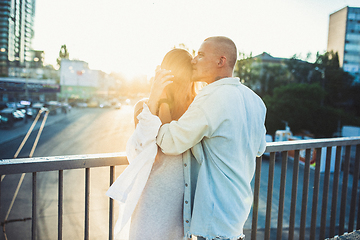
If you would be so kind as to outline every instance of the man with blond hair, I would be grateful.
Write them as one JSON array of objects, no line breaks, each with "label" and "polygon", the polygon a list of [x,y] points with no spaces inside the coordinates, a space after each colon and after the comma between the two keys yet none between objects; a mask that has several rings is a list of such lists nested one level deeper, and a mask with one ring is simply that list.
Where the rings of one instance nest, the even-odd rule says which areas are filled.
[{"label": "man with blond hair", "polygon": [[[184,175],[185,179],[184,208],[184,237],[198,236],[196,238],[209,240],[216,239],[232,240],[244,238],[243,227],[251,208],[253,196],[250,184],[255,170],[255,157],[263,154],[266,147],[265,137],[266,131],[264,124],[266,112],[266,108],[262,100],[251,90],[240,83],[239,79],[233,77],[233,71],[237,58],[237,50],[233,41],[226,37],[219,36],[205,39],[192,62],[193,66],[192,80],[208,83],[196,97],[188,109],[178,121],[173,121],[160,127],[157,138],[157,144],[165,154],[174,155],[184,153]],[[161,69],[156,76],[148,104],[150,111],[156,115],[161,90],[170,82],[172,77],[171,72]]]}]

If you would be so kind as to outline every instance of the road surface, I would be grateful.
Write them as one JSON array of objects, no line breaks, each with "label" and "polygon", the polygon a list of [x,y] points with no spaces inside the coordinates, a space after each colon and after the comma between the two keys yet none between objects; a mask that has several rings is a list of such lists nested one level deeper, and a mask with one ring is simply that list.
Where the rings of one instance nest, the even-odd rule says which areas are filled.
[{"label": "road surface", "polygon": [[[121,152],[125,150],[127,140],[134,130],[133,113],[133,105],[123,105],[121,109],[108,108],[104,109],[88,108],[76,109],[82,113],[45,127],[33,156],[35,157],[102,153]],[[10,213],[9,208],[22,175],[8,175],[2,180],[1,223],[8,214],[7,220],[26,220],[24,221],[11,222],[5,225],[6,234],[9,240],[22,239],[31,239],[31,198],[32,174],[25,174]],[[84,211],[85,207],[84,192],[84,181],[85,177],[84,170],[66,170],[64,174],[64,198],[63,239],[83,239],[84,231]],[[57,239],[57,208],[58,186],[58,172],[43,172],[37,174],[38,202],[37,206],[38,218],[38,239]],[[104,195],[109,185],[109,168],[104,168],[91,169],[91,190],[90,219],[91,239],[108,239],[108,198]],[[22,137],[0,145],[0,156],[4,159],[13,157],[22,140]],[[18,157],[28,157],[37,133],[33,132]],[[116,167],[117,176],[123,171],[124,167]],[[0,234],[0,239],[5,239],[3,234]]]}]

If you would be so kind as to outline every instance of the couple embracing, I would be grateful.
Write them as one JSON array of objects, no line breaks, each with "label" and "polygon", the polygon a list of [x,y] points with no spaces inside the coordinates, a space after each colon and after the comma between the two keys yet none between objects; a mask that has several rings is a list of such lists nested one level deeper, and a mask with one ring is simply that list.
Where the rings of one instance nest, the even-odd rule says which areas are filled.
[{"label": "couple embracing", "polygon": [[[255,157],[263,154],[266,147],[265,137],[266,131],[264,124],[266,112],[266,108],[262,100],[251,90],[240,83],[239,79],[232,76],[237,57],[237,50],[233,41],[226,37],[218,36],[205,39],[194,59],[186,50],[174,49],[166,54],[161,65],[155,76],[149,99],[138,102],[135,107],[134,116],[136,127],[128,142],[126,149],[129,165],[109,189],[107,195],[119,201],[119,217],[115,227],[116,239],[144,240],[161,239],[181,240],[193,238],[210,240],[215,239],[232,240],[244,238],[243,227],[251,209],[252,199],[251,181],[255,170]],[[195,82],[204,82],[208,84],[197,94]]]}]

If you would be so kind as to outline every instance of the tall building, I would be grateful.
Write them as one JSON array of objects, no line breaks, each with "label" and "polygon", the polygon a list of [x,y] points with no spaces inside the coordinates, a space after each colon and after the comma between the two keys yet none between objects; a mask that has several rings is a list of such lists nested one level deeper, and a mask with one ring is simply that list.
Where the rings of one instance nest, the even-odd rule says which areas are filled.
[{"label": "tall building", "polygon": [[328,43],[327,47],[327,51],[331,51],[338,52],[339,58],[339,63],[343,70],[350,73],[355,77],[355,81],[360,82],[360,8],[356,7],[348,7],[348,6],[330,15],[329,22]]},{"label": "tall building", "polygon": [[0,0],[0,75],[8,75],[8,67],[26,67],[27,62],[33,62],[32,58],[34,54],[31,49],[31,42],[34,34],[33,30],[35,11],[35,0]]}]

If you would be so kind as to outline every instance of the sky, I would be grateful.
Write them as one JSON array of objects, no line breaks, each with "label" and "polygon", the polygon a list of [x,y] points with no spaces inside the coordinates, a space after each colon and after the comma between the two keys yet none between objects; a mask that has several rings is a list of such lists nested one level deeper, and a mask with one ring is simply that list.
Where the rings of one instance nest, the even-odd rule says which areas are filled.
[{"label": "sky", "polygon": [[198,49],[205,38],[212,36],[226,36],[232,39],[237,46],[239,52],[256,55],[266,52],[275,57],[291,58],[295,53],[304,60],[309,52],[314,56],[308,60],[313,62],[317,52],[326,52],[328,31],[329,15],[347,6],[354,7],[360,7],[360,0],[203,0],[61,0],[36,0],[36,5],[34,25],[34,36],[32,47],[36,50],[43,50],[45,54],[45,64],[51,64],[55,66],[61,45],[66,44],[71,58],[84,61],[89,64],[90,69],[121,73],[129,79],[142,75],[153,76],[156,68],[161,62],[165,54],[175,46],[183,43],[190,51]]}]

